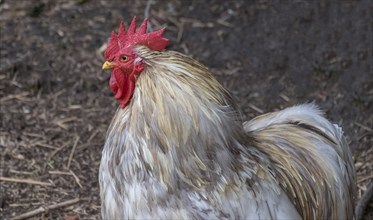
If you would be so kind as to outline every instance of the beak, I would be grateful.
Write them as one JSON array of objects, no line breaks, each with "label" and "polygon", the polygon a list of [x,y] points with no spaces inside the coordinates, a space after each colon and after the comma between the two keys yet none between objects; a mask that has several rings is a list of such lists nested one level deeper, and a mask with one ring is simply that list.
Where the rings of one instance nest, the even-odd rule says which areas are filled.
[{"label": "beak", "polygon": [[102,69],[106,70],[104,69],[110,69],[114,68],[115,65],[112,63],[108,61],[107,61],[103,64]]}]

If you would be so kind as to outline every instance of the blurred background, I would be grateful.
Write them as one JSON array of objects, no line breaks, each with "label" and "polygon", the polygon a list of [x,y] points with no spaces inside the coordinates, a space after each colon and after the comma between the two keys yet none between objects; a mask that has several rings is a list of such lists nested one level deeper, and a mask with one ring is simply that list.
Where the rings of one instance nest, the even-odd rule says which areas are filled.
[{"label": "blurred background", "polygon": [[[221,83],[233,94],[246,120],[266,112],[277,110],[296,104],[314,101],[325,111],[328,118],[343,127],[353,152],[358,178],[358,198],[366,190],[368,182],[373,178],[373,84],[372,58],[373,44],[372,16],[373,4],[370,0],[318,1],[288,1],[284,0],[232,1],[219,0],[203,1],[172,0],[168,1],[70,0],[0,0],[0,185],[0,219],[6,219],[17,216],[24,218],[21,214],[40,209],[33,218],[71,218],[92,219],[99,218],[100,207],[98,183],[98,170],[105,133],[118,105],[110,91],[108,84],[110,73],[101,70],[105,45],[112,30],[117,30],[122,19],[127,26],[135,15],[138,19],[138,23],[148,16],[152,30],[167,26],[166,37],[170,39],[168,49],[188,54],[208,66]],[[373,217],[371,212],[365,214],[366,218]],[[49,207],[48,212],[38,207]],[[368,209],[373,210],[373,204]]]}]

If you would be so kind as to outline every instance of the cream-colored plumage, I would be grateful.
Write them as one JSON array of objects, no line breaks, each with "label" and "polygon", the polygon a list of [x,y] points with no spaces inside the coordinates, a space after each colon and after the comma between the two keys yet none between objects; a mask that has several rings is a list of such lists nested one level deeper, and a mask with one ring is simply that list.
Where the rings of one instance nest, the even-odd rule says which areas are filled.
[{"label": "cream-colored plumage", "polygon": [[176,52],[168,51],[152,51],[143,46],[136,46],[135,51],[145,65],[143,72],[138,76],[134,93],[131,102],[123,109],[118,109],[108,131],[102,157],[100,169],[100,184],[102,204],[102,215],[103,219],[152,218],[183,219],[198,218],[292,219],[352,219],[355,179],[355,175],[350,152],[339,127],[328,122],[313,104],[301,105],[258,117],[248,122],[243,123],[229,94],[213,77],[207,68],[191,58]]}]

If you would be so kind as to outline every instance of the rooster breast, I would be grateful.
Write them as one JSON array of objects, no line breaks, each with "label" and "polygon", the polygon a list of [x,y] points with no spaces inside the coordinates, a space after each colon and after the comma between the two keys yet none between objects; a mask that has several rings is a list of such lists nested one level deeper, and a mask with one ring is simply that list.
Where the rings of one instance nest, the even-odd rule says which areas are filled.
[{"label": "rooster breast", "polygon": [[[239,161],[240,167],[232,167],[228,164],[224,166],[218,166],[218,163],[228,158],[216,158],[209,163],[214,165],[208,168],[216,170],[206,171],[204,175],[220,174],[213,179],[215,183],[202,183],[208,178],[201,180],[201,184],[192,185],[194,180],[183,174],[185,167],[179,167],[166,163],[176,163],[169,158],[179,161],[183,159],[159,150],[158,160],[150,151],[157,147],[149,148],[145,135],[132,136],[129,130],[121,123],[129,121],[128,109],[119,109],[108,133],[102,156],[100,168],[101,207],[103,219],[232,219],[301,219],[300,215],[284,190],[279,187],[276,180],[267,168],[268,162],[261,153],[256,151],[258,158],[252,158],[250,154],[242,153],[232,160]],[[162,171],[161,177],[157,177],[156,169],[160,166],[167,170],[175,173],[177,179],[174,184],[171,180],[164,180],[167,171]],[[143,161],[149,161],[149,157],[159,165],[151,165]],[[133,147],[122,148],[126,143]],[[151,172],[147,166],[153,167]],[[123,129],[124,133],[118,132]],[[137,143],[142,144],[137,147]],[[193,160],[189,156],[188,160]],[[199,176],[195,178],[203,178]]]}]

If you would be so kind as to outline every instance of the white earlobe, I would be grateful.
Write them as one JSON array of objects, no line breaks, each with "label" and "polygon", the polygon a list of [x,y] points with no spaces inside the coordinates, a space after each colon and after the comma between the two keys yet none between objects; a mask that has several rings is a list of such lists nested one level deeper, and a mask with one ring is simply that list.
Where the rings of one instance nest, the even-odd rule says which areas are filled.
[{"label": "white earlobe", "polygon": [[143,59],[140,57],[136,57],[134,61],[134,65],[135,64],[142,62]]}]

